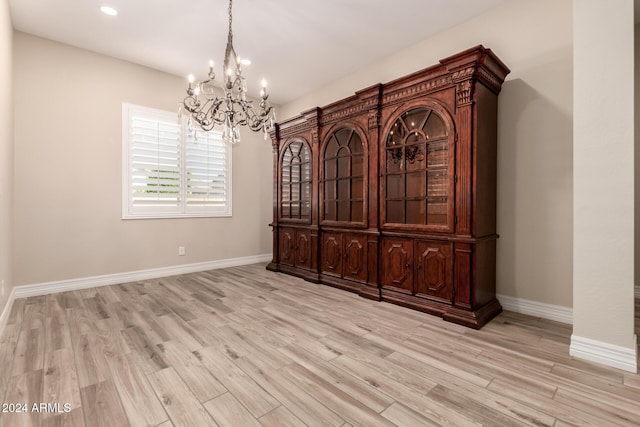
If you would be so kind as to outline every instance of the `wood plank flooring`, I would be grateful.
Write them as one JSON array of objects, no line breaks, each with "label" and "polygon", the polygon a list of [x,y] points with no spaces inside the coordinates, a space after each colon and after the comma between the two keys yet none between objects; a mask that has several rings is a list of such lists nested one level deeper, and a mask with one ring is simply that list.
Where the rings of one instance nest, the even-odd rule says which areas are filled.
[{"label": "wood plank flooring", "polygon": [[[640,376],[570,358],[568,352],[571,326],[506,312],[477,332],[416,311],[368,300],[347,292],[267,271],[264,264],[251,265],[17,300],[0,340],[0,394],[5,404],[27,404],[27,413],[0,413],[0,426],[276,426],[523,426],[640,426]],[[32,411],[33,403],[51,404],[41,412]],[[640,330],[640,304],[636,301],[636,328]]]}]

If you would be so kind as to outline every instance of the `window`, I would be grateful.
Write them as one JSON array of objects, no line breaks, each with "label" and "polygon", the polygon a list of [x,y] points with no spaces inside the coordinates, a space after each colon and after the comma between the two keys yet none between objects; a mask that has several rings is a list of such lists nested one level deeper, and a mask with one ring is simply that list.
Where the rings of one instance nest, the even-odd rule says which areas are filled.
[{"label": "window", "polygon": [[178,119],[176,113],[164,111],[123,103],[123,219],[140,218],[213,217],[231,216],[231,147],[224,143],[220,132],[187,131],[185,122]]}]

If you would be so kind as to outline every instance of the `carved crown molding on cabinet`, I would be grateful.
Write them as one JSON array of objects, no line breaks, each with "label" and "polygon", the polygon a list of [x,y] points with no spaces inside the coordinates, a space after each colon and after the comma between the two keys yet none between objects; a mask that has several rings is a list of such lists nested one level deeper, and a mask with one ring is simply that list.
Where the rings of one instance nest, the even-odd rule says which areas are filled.
[{"label": "carved crown molding on cabinet", "polygon": [[424,83],[414,86],[398,90],[384,95],[382,101],[383,104],[391,104],[395,102],[404,102],[417,96],[420,96],[426,92],[452,85],[452,76],[448,75],[448,76],[432,79]]}]

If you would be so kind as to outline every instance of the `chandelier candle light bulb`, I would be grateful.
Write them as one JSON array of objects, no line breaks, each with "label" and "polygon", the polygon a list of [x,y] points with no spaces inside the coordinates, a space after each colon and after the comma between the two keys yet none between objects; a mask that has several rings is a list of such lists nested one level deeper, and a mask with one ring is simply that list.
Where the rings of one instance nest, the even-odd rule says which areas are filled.
[{"label": "chandelier candle light bulb", "polygon": [[266,86],[267,88],[267,83],[266,79],[263,78],[261,81],[261,86],[260,95],[263,100],[266,100],[267,95]]},{"label": "chandelier candle light bulb", "polygon": [[215,95],[213,82],[215,78],[213,60],[209,60],[209,71],[207,80],[195,83],[193,75],[189,75],[189,84],[186,90],[187,94],[180,106],[180,114],[188,114],[191,121],[204,131],[211,131],[216,124],[223,126],[223,139],[227,142],[234,144],[240,141],[240,133],[239,126],[247,126],[254,132],[263,131],[265,140],[275,121],[275,113],[267,100],[266,79],[262,80],[259,108],[255,109],[252,103],[246,96],[246,80],[242,74],[242,65],[249,65],[250,61],[237,55],[233,47],[232,20],[232,0],[229,0],[228,14],[229,20],[229,28],[223,66],[224,76],[224,82],[223,87],[224,97],[219,97]]},{"label": "chandelier candle light bulb", "polygon": [[188,80],[189,84],[188,87],[187,92],[189,95],[193,95],[193,90],[192,85],[194,81],[194,77],[193,74],[191,74],[188,76]]}]

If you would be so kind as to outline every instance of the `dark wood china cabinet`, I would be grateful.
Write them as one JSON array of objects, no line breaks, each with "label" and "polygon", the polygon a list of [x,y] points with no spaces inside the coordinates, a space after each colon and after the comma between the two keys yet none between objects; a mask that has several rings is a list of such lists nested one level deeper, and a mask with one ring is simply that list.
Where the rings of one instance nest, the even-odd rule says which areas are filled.
[{"label": "dark wood china cabinet", "polygon": [[495,297],[497,110],[498,93],[509,70],[489,49],[478,46],[441,60],[439,64],[388,83],[375,85],[328,106],[313,109],[276,125],[271,134],[274,148],[274,183],[273,260],[267,268],[355,292],[365,297],[394,303],[441,316],[445,319],[478,329],[502,310]]}]

